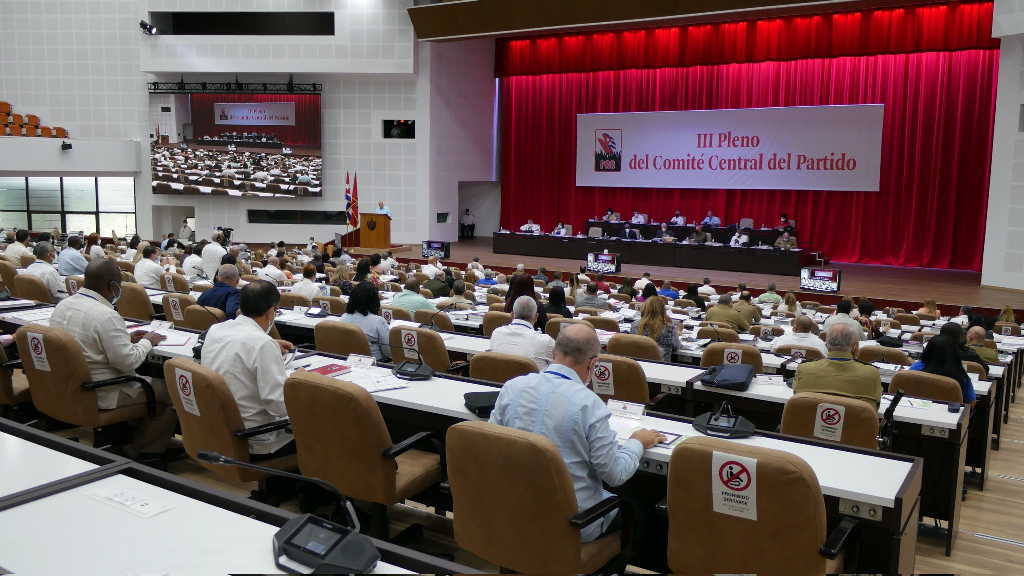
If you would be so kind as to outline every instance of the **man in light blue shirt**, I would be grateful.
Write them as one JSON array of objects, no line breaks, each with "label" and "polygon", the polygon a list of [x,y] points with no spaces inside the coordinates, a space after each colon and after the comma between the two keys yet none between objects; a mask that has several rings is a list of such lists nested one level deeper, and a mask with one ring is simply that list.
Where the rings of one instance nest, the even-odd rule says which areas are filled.
[{"label": "man in light blue shirt", "polygon": [[713,214],[714,211],[708,210],[706,217],[701,221],[702,226],[721,227],[721,221],[718,217]]},{"label": "man in light blue shirt", "polygon": [[[659,433],[651,430],[637,430],[620,446],[609,422],[611,414],[605,403],[586,385],[600,351],[600,344],[593,328],[583,324],[569,324],[560,331],[553,354],[553,362],[544,373],[527,375],[510,380],[502,388],[489,422],[542,435],[552,441],[566,462],[575,490],[579,510],[585,510],[612,495],[603,488],[602,482],[612,486],[622,485],[635,473],[645,449],[652,447],[665,438]],[[582,542],[592,542],[606,532],[618,513],[613,512],[581,531]]]},{"label": "man in light blue shirt", "polygon": [[88,262],[80,251],[82,246],[82,238],[78,236],[70,236],[67,240],[67,246],[60,252],[57,262],[58,273],[62,276],[79,276],[84,275]]},{"label": "man in light blue shirt", "polygon": [[378,201],[378,214],[386,215],[391,219],[392,215],[390,208],[386,206],[383,201]]},{"label": "man in light blue shirt", "polygon": [[394,296],[391,305],[394,307],[403,309],[414,315],[417,310],[428,310],[432,312],[437,311],[436,307],[428,300],[420,294],[420,283],[414,277],[410,276],[403,288],[402,292]]}]

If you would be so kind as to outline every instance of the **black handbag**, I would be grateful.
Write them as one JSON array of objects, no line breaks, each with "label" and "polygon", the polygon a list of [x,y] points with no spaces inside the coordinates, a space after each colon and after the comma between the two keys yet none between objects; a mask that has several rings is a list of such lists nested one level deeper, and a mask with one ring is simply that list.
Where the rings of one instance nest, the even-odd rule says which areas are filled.
[{"label": "black handbag", "polygon": [[704,386],[720,388],[738,391],[746,391],[748,388],[754,376],[754,370],[752,365],[746,364],[725,364],[712,367],[702,376],[700,381]]},{"label": "black handbag", "polygon": [[464,402],[467,409],[480,418],[488,418],[493,410],[500,392],[496,391],[494,392],[469,392],[464,394]]}]

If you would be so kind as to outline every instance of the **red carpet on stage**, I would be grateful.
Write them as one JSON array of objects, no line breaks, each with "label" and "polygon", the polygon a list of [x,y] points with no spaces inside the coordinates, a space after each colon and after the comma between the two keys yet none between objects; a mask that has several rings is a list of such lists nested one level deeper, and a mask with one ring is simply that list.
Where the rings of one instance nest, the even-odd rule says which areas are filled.
[{"label": "red carpet on stage", "polygon": [[[635,209],[664,221],[678,208],[691,219],[711,209],[728,224],[750,216],[759,224],[774,222],[782,211],[797,220],[801,244],[839,261],[923,267],[980,270],[984,240],[999,41],[991,39],[992,4],[985,2],[634,31],[592,33],[499,42],[497,69],[501,78],[502,166],[502,226],[517,227],[531,217],[548,230],[560,219],[580,230],[586,219],[613,207],[627,216]],[[575,186],[576,113],[736,108],[881,103],[885,106],[880,192],[594,188]]]}]

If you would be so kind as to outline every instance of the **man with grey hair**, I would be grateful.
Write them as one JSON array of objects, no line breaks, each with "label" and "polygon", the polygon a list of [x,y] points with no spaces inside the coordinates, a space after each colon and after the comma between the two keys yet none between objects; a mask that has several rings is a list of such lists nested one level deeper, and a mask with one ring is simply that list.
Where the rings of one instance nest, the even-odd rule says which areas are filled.
[{"label": "man with grey hair", "polygon": [[[607,405],[587,386],[600,352],[600,344],[593,328],[582,324],[571,324],[563,327],[555,344],[553,362],[544,372],[513,378],[502,387],[490,419],[492,423],[543,435],[554,443],[566,463],[572,479],[579,509],[584,511],[612,495],[603,488],[603,482],[613,487],[623,485],[636,471],[644,451],[665,440],[658,431],[639,429],[620,444],[609,423],[612,416]],[[583,542],[590,542],[615,529],[616,512],[611,512],[598,521],[582,529],[580,536]]]},{"label": "man with grey hair", "polygon": [[25,269],[24,273],[38,277],[46,287],[54,303],[67,297],[66,287],[65,283],[53,265],[55,255],[51,243],[43,241],[36,244],[32,250],[36,260]]},{"label": "man with grey hair", "polygon": [[808,392],[828,394],[860,399],[870,403],[877,408],[882,392],[879,369],[855,359],[858,351],[861,334],[859,325],[855,328],[844,323],[838,323],[828,327],[826,343],[828,354],[825,359],[801,364],[797,370],[795,383],[793,389],[794,393]]},{"label": "man with grey hair", "polygon": [[499,327],[492,332],[490,343],[490,351],[523,356],[531,359],[541,371],[545,370],[552,361],[555,342],[549,335],[534,330],[538,314],[538,308],[537,301],[531,296],[524,295],[515,300],[512,311],[513,321],[508,325]]},{"label": "man with grey hair", "polygon": [[287,277],[283,271],[279,268],[280,264],[280,259],[276,257],[272,257],[267,260],[267,264],[258,270],[257,275],[259,279],[265,280],[276,286],[281,286],[287,281]]},{"label": "man with grey hair", "polygon": [[727,324],[732,329],[738,332],[744,332],[748,331],[750,326],[747,320],[736,310],[732,306],[732,295],[727,293],[719,296],[717,304],[706,311],[705,317],[708,322],[718,322]]},{"label": "man with grey hair", "polygon": [[232,264],[223,264],[218,268],[213,288],[204,291],[197,300],[198,305],[221,309],[229,319],[234,318],[238,311],[240,303],[240,291],[238,287],[240,276],[238,268]]}]

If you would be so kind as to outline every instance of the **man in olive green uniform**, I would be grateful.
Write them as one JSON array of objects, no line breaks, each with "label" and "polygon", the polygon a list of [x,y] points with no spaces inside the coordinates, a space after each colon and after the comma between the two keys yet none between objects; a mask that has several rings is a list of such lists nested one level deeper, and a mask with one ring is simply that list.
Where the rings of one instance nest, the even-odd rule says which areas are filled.
[{"label": "man in olive green uniform", "polygon": [[784,232],[783,234],[778,237],[774,245],[776,248],[788,250],[792,250],[797,248],[797,243],[795,237],[791,236],[788,232]]},{"label": "man in olive green uniform", "polygon": [[693,234],[690,236],[688,242],[696,244],[704,244],[711,241],[711,236],[709,232],[704,231],[702,225],[697,225]]},{"label": "man in olive green uniform", "polygon": [[748,324],[755,324],[760,322],[762,318],[762,314],[760,308],[751,303],[752,297],[749,291],[744,291],[740,293],[739,299],[733,307],[746,320]]},{"label": "man in olive green uniform", "polygon": [[986,339],[986,333],[985,329],[979,326],[974,326],[969,329],[967,333],[967,344],[969,348],[973,349],[984,362],[988,364],[993,364],[998,363],[998,354],[996,349],[987,347],[984,343]]},{"label": "man in olive green uniform", "polygon": [[732,301],[730,293],[719,296],[718,303],[714,306],[707,309],[706,314],[706,320],[710,322],[719,322],[729,324],[732,329],[738,332],[747,332],[750,326],[749,322],[736,310],[732,306]]},{"label": "man in olive green uniform", "polygon": [[847,324],[834,324],[827,333],[828,358],[801,364],[797,370],[795,383],[793,389],[794,393],[809,392],[830,394],[860,399],[870,402],[877,408],[882,394],[882,389],[879,371],[875,367],[855,360],[859,344],[860,336]]}]

